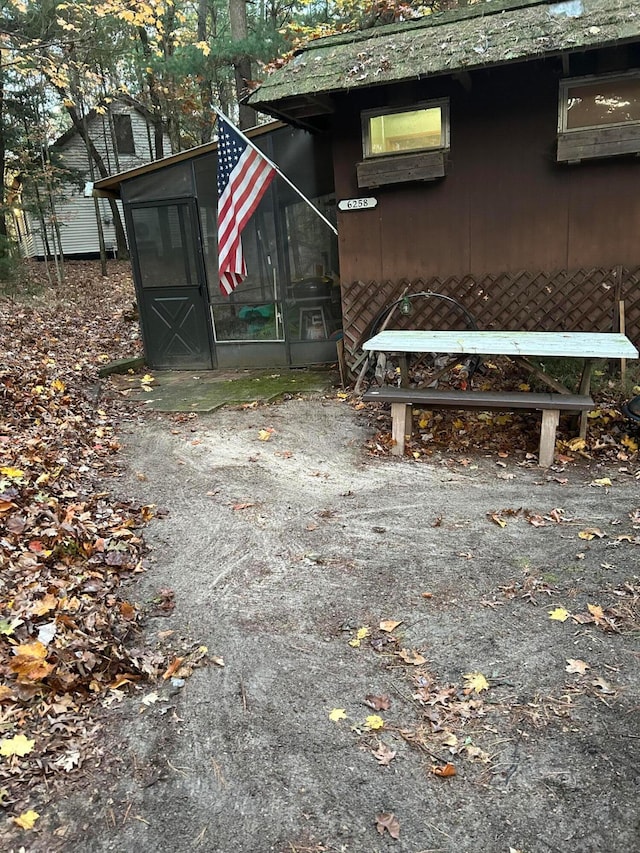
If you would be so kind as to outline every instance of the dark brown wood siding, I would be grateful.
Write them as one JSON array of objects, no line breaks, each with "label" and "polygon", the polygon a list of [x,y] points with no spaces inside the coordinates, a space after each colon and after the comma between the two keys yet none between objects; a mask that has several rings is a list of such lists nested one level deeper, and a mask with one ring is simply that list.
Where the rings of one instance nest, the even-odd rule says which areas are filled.
[{"label": "dark brown wood siding", "polygon": [[[373,195],[379,202],[374,210],[338,213],[341,281],[378,281],[538,270],[552,270],[640,265],[640,158],[616,158],[567,166],[556,162],[558,82],[562,75],[560,62],[550,61],[477,72],[462,83],[452,79],[420,81],[406,87],[374,88],[338,97],[334,128],[334,161],[337,199]],[[356,163],[362,159],[360,111],[369,107],[407,104],[445,96],[451,97],[451,146],[445,179],[436,182],[399,185],[364,191],[357,188]]]}]

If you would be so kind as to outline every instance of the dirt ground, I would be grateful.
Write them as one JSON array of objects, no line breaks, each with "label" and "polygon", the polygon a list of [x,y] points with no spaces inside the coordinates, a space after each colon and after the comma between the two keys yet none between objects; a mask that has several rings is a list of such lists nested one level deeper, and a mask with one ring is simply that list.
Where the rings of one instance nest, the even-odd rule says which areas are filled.
[{"label": "dirt ground", "polygon": [[[252,409],[226,409],[196,418],[149,415],[131,423],[124,436],[125,471],[111,488],[160,509],[145,534],[152,548],[146,572],[129,595],[151,608],[141,645],[174,641],[207,646],[210,661],[181,682],[170,679],[110,705],[95,767],[86,768],[81,788],[56,804],[29,849],[36,851],[216,851],[220,853],[379,853],[473,853],[640,851],[640,827],[637,807],[639,726],[638,563],[640,532],[638,479],[616,468],[576,467],[547,471],[514,460],[476,457],[462,465],[443,456],[422,463],[367,457],[362,446],[372,431],[365,414],[336,399],[318,397]],[[152,607],[174,591],[176,608],[166,617]]]}]

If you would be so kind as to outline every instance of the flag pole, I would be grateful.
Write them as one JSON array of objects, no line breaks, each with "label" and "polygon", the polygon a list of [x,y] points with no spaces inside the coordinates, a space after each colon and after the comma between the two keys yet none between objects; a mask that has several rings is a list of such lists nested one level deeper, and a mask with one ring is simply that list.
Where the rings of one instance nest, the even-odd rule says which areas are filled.
[{"label": "flag pole", "polygon": [[214,105],[213,108],[217,116],[225,120],[243,140],[265,160],[274,170],[322,220],[332,231],[337,237],[338,233],[336,228],[308,198],[301,192],[270,158],[265,155],[237,126]]}]

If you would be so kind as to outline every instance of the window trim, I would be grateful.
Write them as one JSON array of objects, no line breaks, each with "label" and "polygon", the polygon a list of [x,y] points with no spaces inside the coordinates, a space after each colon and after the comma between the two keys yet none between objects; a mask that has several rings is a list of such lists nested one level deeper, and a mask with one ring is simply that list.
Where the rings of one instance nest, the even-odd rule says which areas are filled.
[{"label": "window trim", "polygon": [[[447,97],[398,107],[369,109],[361,111],[362,147],[364,160],[369,161],[384,157],[399,157],[427,152],[446,151],[450,149],[450,99]],[[441,111],[441,142],[439,146],[417,148],[393,152],[384,152],[377,154],[371,152],[369,122],[371,118],[400,113],[407,113],[439,107]]]},{"label": "window trim", "polygon": [[586,125],[575,128],[567,128],[568,106],[568,90],[575,86],[585,85],[605,81],[613,82],[632,79],[640,79],[640,69],[635,69],[630,71],[591,75],[581,77],[560,79],[559,85],[558,135],[581,133],[585,131],[602,130],[606,128],[640,126],[640,120],[617,122],[604,125]]}]

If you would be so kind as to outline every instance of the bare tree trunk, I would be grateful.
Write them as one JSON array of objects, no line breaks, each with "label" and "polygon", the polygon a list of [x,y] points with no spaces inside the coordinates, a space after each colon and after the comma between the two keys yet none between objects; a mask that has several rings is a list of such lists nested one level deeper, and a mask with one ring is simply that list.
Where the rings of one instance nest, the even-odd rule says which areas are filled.
[{"label": "bare tree trunk", "polygon": [[[148,71],[146,78],[147,84],[149,91],[149,97],[153,108],[152,113],[152,121],[154,129],[155,160],[164,157],[164,141],[163,114],[161,102],[156,80],[152,71]],[[142,48],[143,55],[147,63],[147,67],[151,67],[150,62],[151,62],[152,52],[149,44],[147,32],[143,27],[138,27],[138,35]]]},{"label": "bare tree trunk", "polygon": [[60,228],[57,216],[54,193],[47,174],[47,166],[50,162],[49,147],[45,136],[40,152],[41,163],[43,171],[45,177],[44,181],[47,194],[52,226],[51,241],[53,248],[53,259],[55,264],[57,280],[59,284],[63,282],[64,278],[64,256]]},{"label": "bare tree trunk", "polygon": [[[251,78],[251,59],[247,54],[237,56],[233,63],[237,98],[239,106],[239,127],[243,130],[256,124],[256,114],[253,109],[242,103],[242,99],[248,92],[247,83]],[[241,41],[246,39],[248,35],[246,0],[229,0],[229,13],[231,36],[233,40]]]},{"label": "bare tree trunk", "polygon": [[[202,110],[202,123],[200,136],[200,140],[202,144],[209,142],[212,136],[214,123],[214,114],[212,109],[213,97],[213,90],[211,78],[209,74],[204,75],[199,85],[201,106]],[[198,41],[203,42],[207,41],[207,30],[208,0],[198,0],[198,8],[197,33]]]}]

